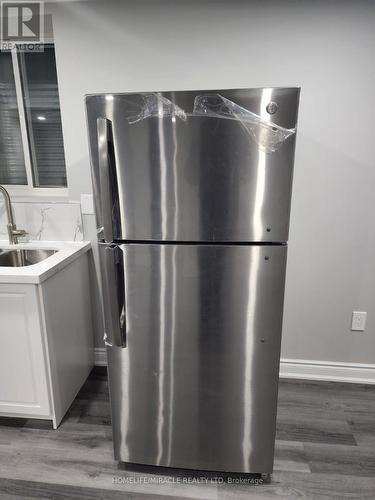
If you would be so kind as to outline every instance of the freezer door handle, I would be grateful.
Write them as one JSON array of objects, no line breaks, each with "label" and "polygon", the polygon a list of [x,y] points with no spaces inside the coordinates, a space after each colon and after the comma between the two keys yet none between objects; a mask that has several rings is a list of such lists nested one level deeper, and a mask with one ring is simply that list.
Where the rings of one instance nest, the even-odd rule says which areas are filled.
[{"label": "freezer door handle", "polygon": [[111,242],[115,239],[114,230],[119,219],[117,215],[118,211],[118,192],[115,159],[113,141],[112,122],[105,118],[97,118],[97,125],[98,143],[99,165],[100,193],[102,224],[101,230],[102,234],[98,234],[99,239],[103,237],[105,242]]},{"label": "freezer door handle", "polygon": [[103,286],[104,319],[105,327],[105,343],[110,346],[126,347],[126,321],[125,298],[125,283],[123,259],[123,253],[120,247],[116,246],[109,246],[104,251]]}]

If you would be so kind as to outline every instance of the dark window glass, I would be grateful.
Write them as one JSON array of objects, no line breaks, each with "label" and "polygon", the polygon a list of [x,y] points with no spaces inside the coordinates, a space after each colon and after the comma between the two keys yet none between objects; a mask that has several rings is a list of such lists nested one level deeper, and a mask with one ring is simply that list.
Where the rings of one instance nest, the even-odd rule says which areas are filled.
[{"label": "dark window glass", "polygon": [[24,158],[16,93],[11,54],[8,52],[0,52],[0,184],[7,184],[26,185],[27,181]]},{"label": "dark window glass", "polygon": [[34,187],[62,187],[67,185],[62,129],[54,48],[46,45],[43,52],[19,52],[19,62],[24,96],[25,110],[34,183]]}]

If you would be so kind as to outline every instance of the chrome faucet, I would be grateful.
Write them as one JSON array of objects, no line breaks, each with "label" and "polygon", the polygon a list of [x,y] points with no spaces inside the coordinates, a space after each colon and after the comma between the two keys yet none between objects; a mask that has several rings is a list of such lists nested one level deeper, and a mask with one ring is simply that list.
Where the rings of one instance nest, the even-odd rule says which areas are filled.
[{"label": "chrome faucet", "polygon": [[8,221],[7,226],[8,235],[10,244],[18,244],[18,237],[24,237],[27,233],[24,229],[17,229],[14,219],[11,201],[8,191],[0,184],[0,191],[3,195],[7,216]]}]

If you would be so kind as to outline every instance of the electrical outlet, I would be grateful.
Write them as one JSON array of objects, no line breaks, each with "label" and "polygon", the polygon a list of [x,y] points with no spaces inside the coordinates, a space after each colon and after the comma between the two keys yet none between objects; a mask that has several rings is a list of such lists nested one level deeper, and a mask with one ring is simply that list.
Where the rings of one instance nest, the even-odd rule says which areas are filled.
[{"label": "electrical outlet", "polygon": [[353,311],[352,315],[352,319],[351,330],[354,331],[365,331],[366,319],[367,314],[368,313],[364,312]]}]

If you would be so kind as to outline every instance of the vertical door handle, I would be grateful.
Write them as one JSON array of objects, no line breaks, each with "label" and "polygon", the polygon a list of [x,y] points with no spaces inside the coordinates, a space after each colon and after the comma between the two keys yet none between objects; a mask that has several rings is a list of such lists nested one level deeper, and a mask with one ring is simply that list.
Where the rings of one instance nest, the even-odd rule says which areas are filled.
[{"label": "vertical door handle", "polygon": [[105,118],[97,118],[97,125],[98,143],[99,165],[100,193],[102,224],[102,236],[106,242],[111,242],[117,237],[114,233],[114,228],[116,230],[119,220],[118,215],[118,192],[115,159],[113,143],[112,122]]},{"label": "vertical door handle", "polygon": [[119,246],[109,246],[104,249],[104,259],[102,271],[103,279],[103,294],[105,331],[106,335],[105,340],[106,344],[111,346],[126,347],[126,321],[125,298],[125,282],[123,258],[123,252]]}]

